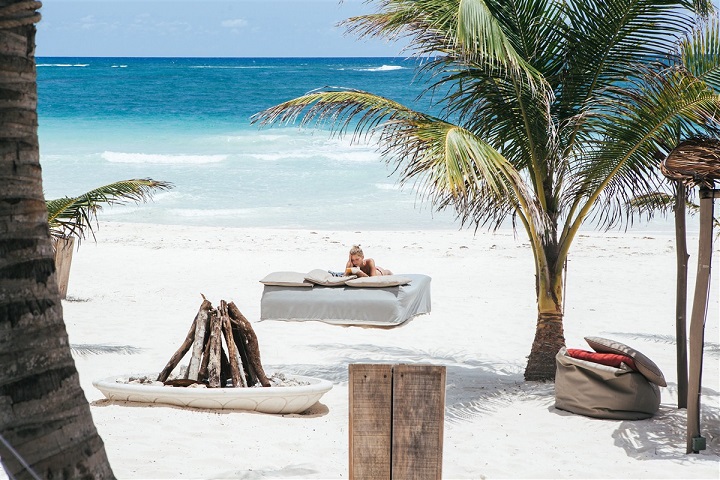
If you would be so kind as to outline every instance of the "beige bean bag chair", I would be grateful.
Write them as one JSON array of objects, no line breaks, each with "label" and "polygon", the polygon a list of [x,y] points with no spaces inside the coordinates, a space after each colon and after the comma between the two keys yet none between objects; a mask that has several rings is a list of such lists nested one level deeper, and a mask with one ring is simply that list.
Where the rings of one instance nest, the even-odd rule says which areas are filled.
[{"label": "beige bean bag chair", "polygon": [[619,342],[598,337],[586,337],[585,339],[595,352],[582,350],[562,348],[556,356],[557,369],[555,382],[556,408],[591,417],[612,419],[635,420],[649,418],[657,412],[660,404],[660,393],[659,386],[667,385],[662,373],[655,363],[641,353]]}]

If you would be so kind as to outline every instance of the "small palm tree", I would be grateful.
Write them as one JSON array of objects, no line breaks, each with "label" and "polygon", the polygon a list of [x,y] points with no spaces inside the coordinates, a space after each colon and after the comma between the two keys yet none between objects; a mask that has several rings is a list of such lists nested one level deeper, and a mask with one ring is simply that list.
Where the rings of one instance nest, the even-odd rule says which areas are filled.
[{"label": "small palm tree", "polygon": [[77,197],[66,197],[47,201],[48,215],[48,221],[51,235],[56,240],[74,237],[80,240],[85,238],[86,229],[94,236],[93,223],[97,223],[97,214],[104,205],[124,204],[130,201],[143,202],[151,199],[153,192],[160,190],[167,190],[173,187],[172,183],[154,180],[149,179],[134,179],[120,181],[94,189]]},{"label": "small palm tree", "polygon": [[173,185],[169,182],[157,181],[150,179],[132,179],[117,182],[94,189],[77,197],[65,197],[58,199],[46,201],[48,212],[48,221],[53,247],[55,251],[55,260],[56,276],[61,300],[66,298],[72,255],[75,239],[79,241],[85,238],[87,230],[94,237],[93,223],[97,223],[97,214],[104,205],[123,204],[129,201],[141,202],[151,199],[153,191],[170,189]]}]

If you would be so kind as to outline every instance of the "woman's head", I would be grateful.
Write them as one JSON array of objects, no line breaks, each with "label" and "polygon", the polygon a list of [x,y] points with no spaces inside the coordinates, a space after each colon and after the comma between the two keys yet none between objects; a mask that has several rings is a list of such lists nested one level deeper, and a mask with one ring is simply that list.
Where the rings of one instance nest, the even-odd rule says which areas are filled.
[{"label": "woman's head", "polygon": [[354,245],[350,250],[350,260],[353,266],[360,266],[363,264],[364,254],[360,246],[361,245]]}]

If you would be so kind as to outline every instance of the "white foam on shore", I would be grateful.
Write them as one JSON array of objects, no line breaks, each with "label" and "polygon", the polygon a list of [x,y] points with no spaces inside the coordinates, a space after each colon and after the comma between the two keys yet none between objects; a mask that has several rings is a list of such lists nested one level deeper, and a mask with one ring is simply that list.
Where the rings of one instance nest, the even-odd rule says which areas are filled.
[{"label": "white foam on shore", "polygon": [[392,71],[405,69],[406,67],[399,66],[395,65],[383,65],[379,67],[361,68],[356,70],[360,71],[377,72]]},{"label": "white foam on shore", "polygon": [[104,160],[114,163],[160,164],[197,164],[218,163],[227,159],[229,155],[198,155],[176,154],[154,154],[132,153],[105,151],[100,155]]}]

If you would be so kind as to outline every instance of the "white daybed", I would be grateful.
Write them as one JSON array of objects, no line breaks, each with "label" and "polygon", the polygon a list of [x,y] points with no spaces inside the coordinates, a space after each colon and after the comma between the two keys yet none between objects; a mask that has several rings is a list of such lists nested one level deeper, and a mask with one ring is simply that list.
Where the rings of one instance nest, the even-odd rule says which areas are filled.
[{"label": "white daybed", "polygon": [[[401,324],[411,318],[431,311],[430,277],[422,274],[408,274],[353,279],[353,277],[336,277],[336,280],[325,278],[319,282],[317,272],[328,273],[315,270],[309,274],[302,274],[294,272],[275,272],[277,273],[297,275],[298,282],[284,282],[260,281],[265,284],[261,300],[261,311],[260,320],[301,321],[318,321],[340,325],[381,326],[393,326]],[[401,285],[381,286],[383,282],[389,282],[394,279],[400,279]]]}]

